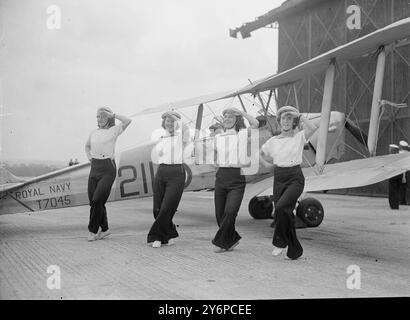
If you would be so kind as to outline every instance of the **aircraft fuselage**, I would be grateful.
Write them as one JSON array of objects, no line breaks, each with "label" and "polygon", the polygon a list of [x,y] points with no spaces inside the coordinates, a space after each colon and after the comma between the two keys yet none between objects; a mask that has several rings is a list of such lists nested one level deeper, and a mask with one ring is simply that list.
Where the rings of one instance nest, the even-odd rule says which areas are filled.
[{"label": "aircraft fuselage", "polygon": [[[85,205],[89,203],[87,190],[90,167],[90,163],[83,163],[41,176],[20,187],[7,191],[0,191],[0,214],[7,214],[21,212],[30,212],[76,206]],[[117,173],[108,201],[115,201],[135,198],[153,196],[153,182],[158,165],[153,163],[151,156],[151,152],[154,145],[151,143],[147,143],[121,153],[116,157]],[[186,174],[185,191],[203,190],[214,187],[216,167],[210,164],[190,165],[184,164]],[[343,131],[344,118],[337,112],[332,112],[328,142],[329,157],[338,158],[341,152],[337,147],[344,140]],[[314,165],[314,149],[316,137],[312,135],[311,142],[313,148],[305,147],[304,162],[303,166]],[[245,177],[248,183],[265,176],[270,173],[270,169],[261,166],[256,173]],[[319,121],[319,114],[310,114],[309,117],[314,121]],[[259,143],[263,143],[271,136],[261,137]]]}]

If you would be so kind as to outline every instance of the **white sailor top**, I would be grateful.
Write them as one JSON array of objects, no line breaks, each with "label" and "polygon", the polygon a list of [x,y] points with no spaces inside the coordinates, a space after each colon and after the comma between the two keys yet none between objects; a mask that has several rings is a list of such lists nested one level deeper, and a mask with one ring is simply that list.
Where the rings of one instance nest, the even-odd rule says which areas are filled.
[{"label": "white sailor top", "polygon": [[273,158],[273,164],[280,167],[290,167],[300,165],[303,161],[302,157],[304,146],[307,142],[304,130],[302,130],[296,133],[295,133],[293,137],[283,137],[275,136],[271,138],[263,145],[261,149],[263,153]]},{"label": "white sailor top", "polygon": [[153,162],[160,164],[182,164],[184,161],[184,145],[189,139],[189,133],[188,129],[183,135],[181,128],[178,128],[172,136],[167,130],[161,128],[154,131],[151,137],[151,141],[156,143],[152,154]]},{"label": "white sailor top", "polygon": [[[404,183],[407,183],[406,177],[406,173],[405,171],[402,175],[402,181],[400,182]],[[409,151],[406,150],[401,150],[400,149],[399,154],[404,153]]]},{"label": "white sailor top", "polygon": [[228,129],[226,132],[215,135],[214,139],[214,146],[216,153],[216,165],[220,167],[228,167],[241,168],[249,165],[251,159],[247,156],[248,140],[248,133],[247,129],[243,129],[238,132],[234,129]]},{"label": "white sailor top", "polygon": [[90,144],[90,153],[92,158],[99,159],[114,159],[115,151],[115,144],[118,137],[123,131],[123,127],[122,123],[121,123],[106,129],[99,128],[92,131],[89,138]]}]

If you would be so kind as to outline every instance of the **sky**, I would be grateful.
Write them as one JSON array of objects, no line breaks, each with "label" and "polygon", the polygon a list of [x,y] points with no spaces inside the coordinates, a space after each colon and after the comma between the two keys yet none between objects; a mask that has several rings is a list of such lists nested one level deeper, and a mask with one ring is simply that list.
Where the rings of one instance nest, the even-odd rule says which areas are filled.
[{"label": "sky", "polygon": [[[77,158],[80,162],[86,160],[84,145],[91,131],[96,128],[96,110],[102,106],[108,106],[117,114],[130,115],[146,108],[168,102],[241,87],[248,84],[248,79],[255,80],[277,72],[277,29],[265,28],[253,32],[251,38],[239,39],[229,38],[229,29],[237,27],[279,6],[284,0],[152,0],[148,1],[120,0],[0,0],[0,157],[2,161],[13,160],[67,161],[71,158]],[[117,151],[128,149],[148,139],[151,131],[160,125],[160,114],[135,118],[125,133],[118,140]],[[46,11],[55,4],[61,12],[60,29],[50,29],[56,11]],[[191,108],[183,113],[192,116]],[[222,102],[238,105],[238,101]]]}]

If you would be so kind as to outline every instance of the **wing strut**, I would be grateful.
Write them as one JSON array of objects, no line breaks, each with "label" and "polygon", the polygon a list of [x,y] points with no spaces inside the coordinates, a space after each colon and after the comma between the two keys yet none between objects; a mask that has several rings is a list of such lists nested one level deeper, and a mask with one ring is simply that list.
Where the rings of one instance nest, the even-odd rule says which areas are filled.
[{"label": "wing strut", "polygon": [[203,145],[200,145],[202,144],[197,145],[197,142],[199,139],[200,132],[202,123],[203,113],[203,104],[201,103],[198,107],[196,123],[195,128],[194,143],[194,153],[195,163],[199,165],[198,161],[199,155],[197,152],[198,148]]},{"label": "wing strut", "polygon": [[263,109],[263,111],[264,109],[266,113],[266,111],[265,106],[263,101],[259,92],[258,91],[257,96]]},{"label": "wing strut", "polygon": [[376,73],[375,77],[372,104],[369,126],[368,140],[367,143],[370,155],[372,157],[376,155],[377,142],[378,136],[378,131],[379,125],[378,125],[380,109],[380,105],[379,103],[381,99],[383,85],[383,81],[385,68],[385,63],[386,55],[384,47],[380,47],[377,59]]},{"label": "wing strut", "polygon": [[246,111],[247,113],[247,111],[244,104],[240,95],[238,95],[238,98],[245,113]]},{"label": "wing strut", "polygon": [[299,110],[300,110],[298,100],[296,88],[294,83],[293,86],[293,87],[295,99],[296,109]]},{"label": "wing strut", "polygon": [[197,140],[199,138],[199,134],[201,129],[203,114],[203,104],[200,104],[198,107],[197,117],[196,122],[195,140]]},{"label": "wing strut", "polygon": [[324,87],[324,92],[322,102],[321,113],[320,126],[318,130],[318,138],[316,154],[316,163],[320,173],[322,173],[324,168],[326,153],[327,136],[329,125],[334,82],[335,72],[335,59],[332,60],[327,68],[326,73]]},{"label": "wing strut", "polygon": [[272,96],[273,90],[270,90],[268,100],[266,106],[265,115],[266,117],[270,104],[270,103]]},{"label": "wing strut", "polygon": [[276,107],[275,112],[275,116],[276,114],[279,103],[277,95],[276,89],[273,89],[273,91],[275,99],[275,105]]}]

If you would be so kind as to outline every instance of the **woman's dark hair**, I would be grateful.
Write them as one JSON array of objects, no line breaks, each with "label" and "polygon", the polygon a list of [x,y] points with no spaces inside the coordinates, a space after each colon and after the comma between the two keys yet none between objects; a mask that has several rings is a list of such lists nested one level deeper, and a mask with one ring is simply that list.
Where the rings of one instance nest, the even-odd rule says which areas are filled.
[{"label": "woman's dark hair", "polygon": [[233,115],[236,117],[236,121],[235,122],[234,127],[236,131],[237,132],[238,132],[242,129],[246,128],[246,127],[243,116],[241,115]]},{"label": "woman's dark hair", "polygon": [[115,126],[115,118],[113,117],[114,118],[109,118],[107,122],[108,129],[109,128],[113,126]]},{"label": "woman's dark hair", "polygon": [[268,128],[271,132],[273,136],[278,135],[281,133],[280,125],[277,120],[277,117],[274,115],[268,115],[266,116],[260,115],[255,118],[257,119],[259,123],[259,127],[257,128],[261,128],[265,127]]},{"label": "woman's dark hair", "polygon": [[235,126],[235,130],[238,132],[242,129],[246,128],[246,127],[243,116],[241,115],[237,115],[236,118]]}]

